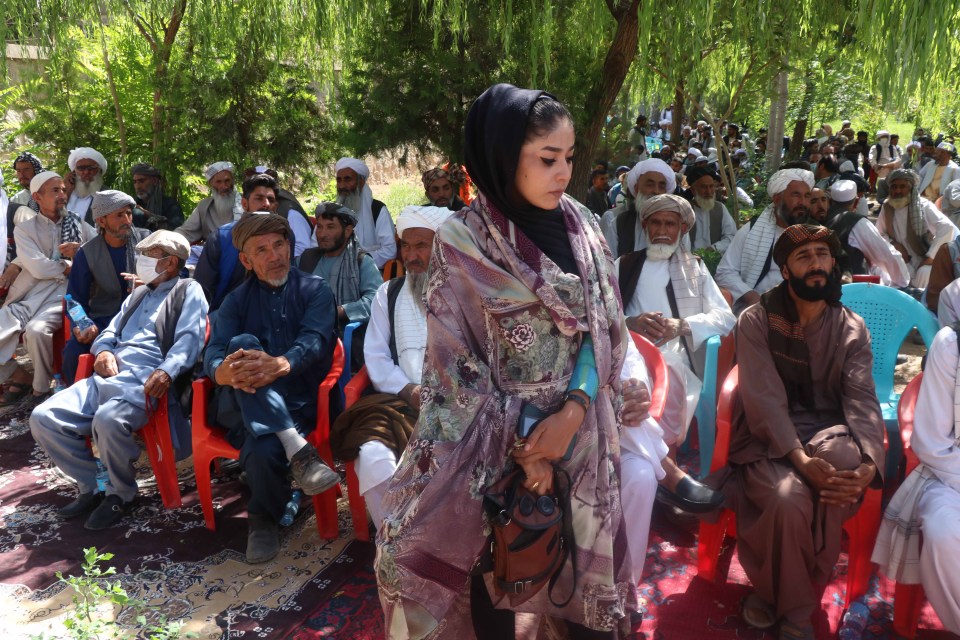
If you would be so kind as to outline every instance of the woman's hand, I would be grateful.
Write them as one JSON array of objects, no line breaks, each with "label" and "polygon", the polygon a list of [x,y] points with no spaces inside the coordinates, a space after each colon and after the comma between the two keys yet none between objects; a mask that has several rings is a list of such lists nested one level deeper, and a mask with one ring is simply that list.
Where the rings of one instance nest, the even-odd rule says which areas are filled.
[{"label": "woman's hand", "polygon": [[526,462],[518,459],[518,462],[523,470],[526,477],[523,483],[527,489],[539,495],[545,495],[552,491],[553,475],[554,470],[552,465],[545,460],[541,459]]},{"label": "woman's hand", "polygon": [[560,410],[541,420],[522,448],[513,452],[514,457],[522,464],[538,460],[553,461],[562,459],[566,454],[572,440],[582,424],[585,414],[585,409],[577,402],[568,399]]}]

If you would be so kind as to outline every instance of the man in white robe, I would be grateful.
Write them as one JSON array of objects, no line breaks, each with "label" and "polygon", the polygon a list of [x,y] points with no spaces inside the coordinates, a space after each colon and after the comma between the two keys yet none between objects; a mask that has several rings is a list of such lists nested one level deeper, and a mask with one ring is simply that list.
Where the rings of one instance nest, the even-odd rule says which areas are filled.
[{"label": "man in white robe", "polygon": [[773,246],[782,233],[784,229],[803,220],[808,214],[810,192],[814,185],[814,173],[801,169],[783,169],[773,174],[768,181],[767,189],[772,201],[759,216],[739,229],[719,264],[716,273],[716,283],[730,292],[734,302],[733,311],[737,316],[744,309],[760,300],[760,295],[780,283],[783,279],[779,269],[772,263]]},{"label": "man in white robe", "polygon": [[716,192],[721,180],[719,174],[710,165],[705,166],[696,166],[687,171],[686,177],[692,193],[692,205],[696,219],[689,233],[691,249],[711,248],[723,254],[732,242],[737,232],[736,223],[724,204],[716,200]]},{"label": "man in white robe", "polygon": [[[96,230],[65,208],[67,200],[62,178],[56,173],[48,171],[36,175],[31,182],[32,196],[39,206],[41,213],[15,226],[15,235],[18,252],[16,261],[22,269],[11,287],[0,313],[0,382],[7,381],[7,389],[0,400],[0,405],[12,404],[32,391],[36,397],[48,394],[53,372],[53,332],[62,329],[62,303],[73,258],[82,244],[96,237]],[[12,359],[21,334],[34,369],[32,376]]]},{"label": "man in white robe", "polygon": [[646,199],[663,193],[673,193],[676,189],[676,175],[670,165],[658,158],[652,158],[637,163],[628,173],[623,188],[633,199],[627,198],[623,206],[606,211],[601,218],[601,229],[611,251],[615,257],[644,248],[647,244],[637,212]]},{"label": "man in white robe", "polygon": [[960,167],[952,159],[956,148],[950,143],[945,141],[936,146],[933,156],[934,162],[929,162],[920,169],[919,174],[920,181],[919,186],[919,193],[924,197],[933,202],[943,195],[949,183],[960,178]]},{"label": "man in white robe", "polygon": [[711,335],[726,336],[737,322],[715,282],[700,259],[681,248],[680,238],[694,222],[693,209],[682,197],[662,194],[648,200],[641,210],[642,223],[651,241],[646,249],[623,256],[618,260],[619,279],[628,327],[658,345],[668,366],[671,389],[660,424],[665,433],[665,441],[672,450],[683,442],[699,396],[704,356],[701,347]]},{"label": "man in white robe", "polygon": [[831,203],[826,215],[821,217],[813,216],[820,223],[834,231],[838,237],[846,255],[840,260],[841,270],[853,274],[871,274],[880,276],[883,285],[898,287],[905,287],[909,284],[910,276],[908,268],[899,252],[881,235],[874,224],[867,218],[855,213],[858,203],[857,185],[851,180],[838,180],[829,187],[829,196]]},{"label": "man in white robe", "polygon": [[922,289],[927,287],[934,258],[942,245],[955,239],[960,230],[927,199],[919,194],[920,177],[912,170],[897,169],[888,175],[889,195],[882,208],[876,222],[877,229],[900,253],[910,272],[911,286]]},{"label": "man in white robe", "polygon": [[107,161],[103,155],[91,147],[79,147],[71,151],[68,157],[68,165],[70,169],[76,176],[75,190],[70,194],[67,204],[67,209],[92,226],[94,225],[91,209],[94,194],[102,189],[104,182],[104,176],[108,167]]},{"label": "man in white robe", "polygon": [[368,183],[370,171],[366,164],[355,158],[344,157],[337,161],[335,168],[338,194],[337,201],[358,214],[358,224],[355,231],[361,249],[373,257],[379,269],[383,269],[386,262],[397,257],[397,251],[394,225],[390,214],[385,204],[374,198]]},{"label": "man in white robe", "polygon": [[218,161],[205,168],[204,175],[210,189],[210,195],[199,202],[191,214],[182,225],[175,230],[186,238],[191,244],[202,241],[227,223],[238,221],[243,212],[240,195],[235,186],[235,166],[229,161]]},{"label": "man in white robe", "polygon": [[[420,407],[420,385],[427,338],[426,315],[423,297],[427,283],[427,270],[436,230],[453,212],[445,206],[410,206],[403,210],[397,220],[397,229],[400,236],[400,256],[406,272],[404,277],[384,282],[378,289],[372,305],[363,349],[365,365],[373,387],[380,395],[369,398],[381,405],[386,401],[385,393],[409,406],[408,426],[411,433]],[[360,490],[375,526],[379,530],[383,517],[381,503],[397,465],[398,456],[393,447],[379,439],[370,439],[359,446],[356,465]],[[361,414],[351,408],[338,419],[332,429],[331,441],[335,456],[340,457],[339,449],[351,440],[346,429],[358,434],[364,429]],[[404,443],[391,443],[396,446]]]},{"label": "man in white robe", "polygon": [[[921,463],[914,472],[915,485],[909,476],[891,501],[884,518],[872,560],[878,563],[882,573],[905,584],[922,584],[926,596],[946,629],[955,634],[960,634],[960,541],[960,412],[960,387],[958,383],[958,339],[954,328],[945,326],[937,334],[929,351],[914,415],[914,429],[909,444]],[[919,559],[916,550],[916,541],[909,543],[901,524],[910,521],[910,513],[915,515],[920,526]]]}]

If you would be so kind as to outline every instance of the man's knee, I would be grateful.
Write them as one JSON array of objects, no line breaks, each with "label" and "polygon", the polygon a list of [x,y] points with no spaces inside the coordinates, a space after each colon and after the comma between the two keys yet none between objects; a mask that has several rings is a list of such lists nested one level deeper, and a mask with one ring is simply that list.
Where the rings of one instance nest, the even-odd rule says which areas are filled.
[{"label": "man's knee", "polygon": [[24,332],[24,340],[34,342],[45,339],[52,340],[52,328],[49,323],[44,320],[32,320],[25,325]]},{"label": "man's knee", "polygon": [[226,352],[228,354],[232,353],[239,349],[258,350],[262,351],[263,348],[258,338],[250,333],[243,333],[231,338],[227,345]]},{"label": "man's knee", "polygon": [[858,445],[852,436],[848,434],[843,434],[825,440],[820,443],[811,455],[823,459],[829,463],[838,471],[853,470],[859,466],[862,460],[862,454]]},{"label": "man's knee", "polygon": [[52,423],[49,402],[44,402],[35,408],[31,413],[29,417],[29,426],[34,439],[38,443],[43,444],[52,428]]},{"label": "man's knee", "polygon": [[800,527],[808,531],[814,517],[814,502],[812,490],[797,474],[791,474],[779,481],[775,488],[774,499],[763,506],[765,512],[769,510],[781,527]]},{"label": "man's knee", "polygon": [[621,459],[621,492],[626,495],[638,495],[651,494],[656,491],[657,479],[653,466],[650,462],[640,456],[624,454]]}]

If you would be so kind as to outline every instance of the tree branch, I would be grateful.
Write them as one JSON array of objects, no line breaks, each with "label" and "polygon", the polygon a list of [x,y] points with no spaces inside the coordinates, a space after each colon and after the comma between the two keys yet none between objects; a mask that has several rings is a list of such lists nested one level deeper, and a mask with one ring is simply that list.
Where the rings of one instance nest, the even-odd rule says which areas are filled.
[{"label": "tree branch", "polygon": [[157,48],[157,44],[155,40],[148,30],[146,21],[140,15],[135,12],[130,4],[129,0],[124,0],[123,5],[134,24],[155,52]]}]

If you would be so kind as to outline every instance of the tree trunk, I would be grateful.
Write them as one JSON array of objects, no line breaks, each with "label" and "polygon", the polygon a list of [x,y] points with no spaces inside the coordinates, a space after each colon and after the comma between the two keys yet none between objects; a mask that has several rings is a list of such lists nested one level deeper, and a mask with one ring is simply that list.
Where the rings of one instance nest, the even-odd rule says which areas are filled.
[{"label": "tree trunk", "polygon": [[682,123],[685,113],[684,81],[681,80],[675,87],[673,106],[673,118],[671,132],[671,147],[676,150],[678,146],[682,131]]},{"label": "tree trunk", "polygon": [[782,69],[774,79],[769,116],[769,124],[767,138],[766,167],[769,172],[775,171],[781,164],[785,118],[788,94],[788,75],[786,69],[786,59],[783,59]]},{"label": "tree trunk", "polygon": [[582,201],[585,197],[589,184],[589,176],[592,166],[592,161],[602,132],[606,117],[620,90],[637,52],[639,32],[638,9],[641,0],[632,0],[628,8],[620,13],[616,32],[606,55],[602,69],[593,84],[587,98],[584,111],[587,115],[586,124],[577,139],[577,161],[574,166],[568,192],[575,198]]},{"label": "tree trunk", "polygon": [[815,84],[813,80],[812,66],[808,66],[804,76],[804,92],[801,102],[798,119],[795,123],[788,156],[790,160],[795,160],[801,157],[803,150],[803,142],[806,136],[810,113],[813,106]]}]

